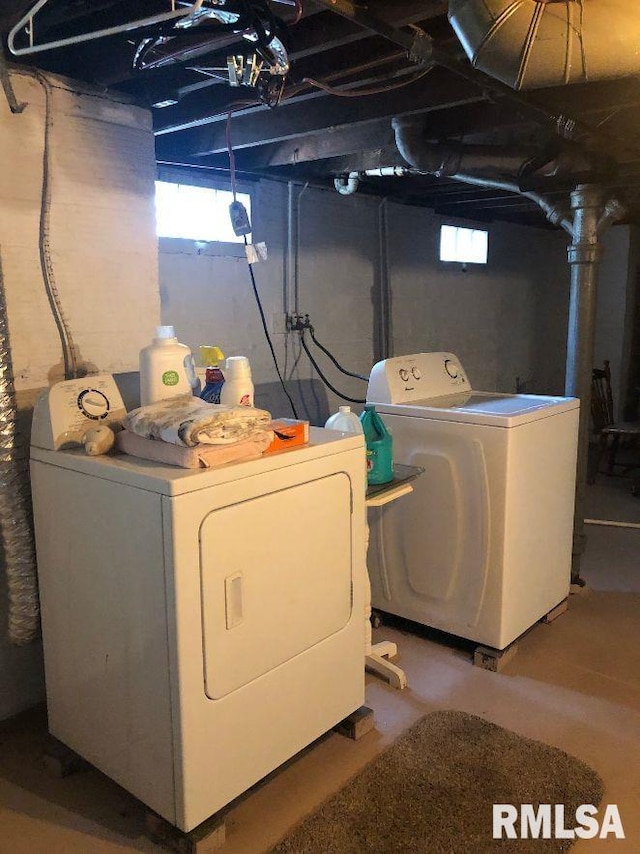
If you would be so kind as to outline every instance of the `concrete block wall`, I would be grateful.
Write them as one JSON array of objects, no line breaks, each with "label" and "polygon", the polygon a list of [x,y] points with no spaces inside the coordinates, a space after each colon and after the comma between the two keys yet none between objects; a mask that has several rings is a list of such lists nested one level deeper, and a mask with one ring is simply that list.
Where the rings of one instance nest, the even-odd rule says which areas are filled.
[{"label": "concrete block wall", "polygon": [[[310,190],[301,195],[299,224],[300,240],[298,309],[309,314],[319,339],[350,371],[368,373],[373,362],[373,314],[371,291],[377,252],[376,205],[369,200],[343,198],[334,193]],[[244,257],[219,257],[214,247],[199,254],[193,243],[160,240],[160,287],[163,323],[174,325],[179,339],[190,346],[196,355],[200,344],[217,344],[228,355],[245,355],[250,359],[254,384],[271,383],[277,379],[270,351],[266,342]],[[254,240],[267,242],[269,259],[253,266],[256,282],[282,373],[290,380],[309,380],[316,376],[305,354],[300,355],[297,335],[285,335],[284,312],[295,310],[294,296],[287,297],[287,185],[263,180],[253,191]],[[364,398],[367,384],[340,374],[309,340],[308,344],[320,366],[337,389],[354,398]],[[335,410],[342,401],[329,391],[329,408]],[[273,414],[290,417],[290,410]]]},{"label": "concrete block wall", "polygon": [[[487,224],[441,217],[426,209],[392,205],[390,220],[390,277],[392,289],[394,353],[449,350],[460,357],[474,388],[514,393],[517,377],[531,392],[548,393],[548,377],[539,369],[539,350],[545,334],[538,310],[541,296],[546,288],[567,298],[569,275],[565,252],[566,240],[562,233],[498,223]],[[441,224],[489,229],[489,256],[487,265],[458,265],[438,261]],[[556,353],[557,357],[564,363],[564,354]],[[564,347],[564,339],[558,345]]]},{"label": "concrete block wall", "polygon": [[[567,321],[554,343],[557,352],[548,352],[546,326],[557,324],[556,314],[549,317],[540,302],[549,295],[566,303],[569,277],[564,233],[490,223],[490,258],[487,267],[448,265],[438,261],[440,225],[446,221],[427,210],[388,202],[388,273],[391,291],[394,354],[444,349],[458,354],[476,388],[512,392],[518,376],[531,391],[550,392],[555,363],[563,379]],[[308,188],[300,193],[297,226],[299,236],[297,309],[310,315],[318,339],[350,370],[367,375],[375,361],[376,289],[379,283],[379,198],[356,195],[344,197],[334,192]],[[244,259],[215,256],[212,248],[199,255],[193,245],[161,241],[160,272],[163,323],[174,323],[180,338],[195,350],[202,343],[218,344],[228,354],[245,354],[251,359],[255,382],[273,382],[276,377],[251,290],[249,277]],[[254,191],[254,239],[267,241],[270,259],[253,267],[280,364],[288,379],[308,379],[317,376],[305,354],[300,355],[297,336],[282,333],[285,304],[293,311],[295,297],[287,292],[287,186],[263,180]],[[334,386],[349,397],[364,398],[367,384],[340,374],[309,340],[310,349]],[[334,411],[342,401],[329,391],[329,407]],[[457,224],[484,226],[459,220]]]},{"label": "concrete block wall", "polygon": [[[137,367],[138,352],[158,321],[159,305],[153,187],[155,163],[150,113],[119,102],[57,78],[51,78],[49,151],[51,200],[49,239],[56,286],[82,367],[90,371],[123,372]],[[28,103],[23,114],[11,115],[5,98],[0,98],[0,156],[5,167],[0,172],[0,233],[15,385],[18,391],[42,387],[63,377],[61,346],[43,283],[38,243],[42,185],[46,111],[45,89],[37,79],[12,72],[11,77],[18,100]]]},{"label": "concrete block wall", "polygon": [[[50,246],[55,283],[76,348],[80,370],[114,372],[137,370],[139,349],[147,343],[160,316],[154,207],[155,155],[150,113],[63,79],[51,77],[49,90]],[[43,282],[39,245],[45,131],[47,119],[47,91],[39,80],[16,69],[9,75],[18,100],[28,105],[22,114],[11,114],[6,98],[0,93],[0,240],[13,374],[22,430],[19,438],[26,467],[31,407],[40,389],[63,378],[62,348]],[[4,566],[0,565],[0,720],[44,698],[44,688],[40,643],[17,649],[8,643],[6,632],[6,589]]]}]

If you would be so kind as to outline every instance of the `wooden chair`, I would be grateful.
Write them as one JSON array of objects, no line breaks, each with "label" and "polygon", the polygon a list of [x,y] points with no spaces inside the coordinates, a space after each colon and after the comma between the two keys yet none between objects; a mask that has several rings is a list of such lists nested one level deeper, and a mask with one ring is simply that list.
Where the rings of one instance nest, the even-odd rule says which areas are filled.
[{"label": "wooden chair", "polygon": [[[611,379],[610,362],[605,359],[603,368],[593,368],[592,377],[591,413],[594,432],[598,446],[594,461],[590,468],[588,482],[593,483],[599,470],[604,454],[608,457],[606,470],[609,475],[613,474],[615,465],[622,465],[615,462],[621,439],[637,439],[640,435],[640,422],[615,422],[613,396],[611,386]],[[625,468],[636,468],[639,462],[631,465],[623,464]]]}]

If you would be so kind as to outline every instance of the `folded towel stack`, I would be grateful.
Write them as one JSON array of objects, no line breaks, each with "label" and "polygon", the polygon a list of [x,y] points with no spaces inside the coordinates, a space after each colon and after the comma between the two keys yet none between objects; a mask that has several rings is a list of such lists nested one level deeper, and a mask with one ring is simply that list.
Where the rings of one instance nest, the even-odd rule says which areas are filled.
[{"label": "folded towel stack", "polygon": [[208,403],[191,395],[183,395],[139,408],[127,414],[123,422],[124,429],[144,438],[158,440],[185,447],[193,447],[199,444],[217,445],[228,444],[244,440],[259,431],[268,430],[271,417],[269,412],[251,407]]},{"label": "folded towel stack", "polygon": [[121,452],[152,461],[189,468],[209,468],[228,463],[258,458],[271,445],[274,434],[269,428],[271,416],[267,411],[249,407],[211,404],[189,394],[145,406],[130,412],[123,420],[124,429],[117,435],[117,447]]}]

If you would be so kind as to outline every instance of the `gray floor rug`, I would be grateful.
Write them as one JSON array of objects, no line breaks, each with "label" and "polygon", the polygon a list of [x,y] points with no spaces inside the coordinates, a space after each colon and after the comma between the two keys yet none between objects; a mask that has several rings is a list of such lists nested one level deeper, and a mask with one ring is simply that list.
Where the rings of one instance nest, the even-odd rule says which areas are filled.
[{"label": "gray floor rug", "polygon": [[566,817],[573,817],[578,804],[599,804],[603,793],[602,781],[592,769],[562,751],[518,735],[475,716],[455,711],[434,712],[422,718],[342,789],[273,848],[271,854],[484,854],[490,852],[534,852],[538,854],[567,851],[571,840],[494,840],[492,830],[492,804],[565,804]]}]

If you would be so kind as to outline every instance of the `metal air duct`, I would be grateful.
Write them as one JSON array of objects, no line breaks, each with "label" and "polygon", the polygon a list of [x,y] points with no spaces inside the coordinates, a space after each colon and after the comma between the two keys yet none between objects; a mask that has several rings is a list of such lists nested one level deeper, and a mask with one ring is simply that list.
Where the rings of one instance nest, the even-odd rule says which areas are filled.
[{"label": "metal air duct", "polygon": [[640,72],[640,4],[631,0],[450,0],[448,17],[472,65],[516,89],[527,89],[576,83],[634,75]]},{"label": "metal air duct", "polygon": [[32,533],[28,471],[28,446],[20,435],[11,361],[7,313],[2,268],[2,259],[0,254],[0,566],[4,566],[9,598],[8,632],[10,641],[16,645],[26,645],[39,636],[39,603],[35,556],[35,547]]}]

